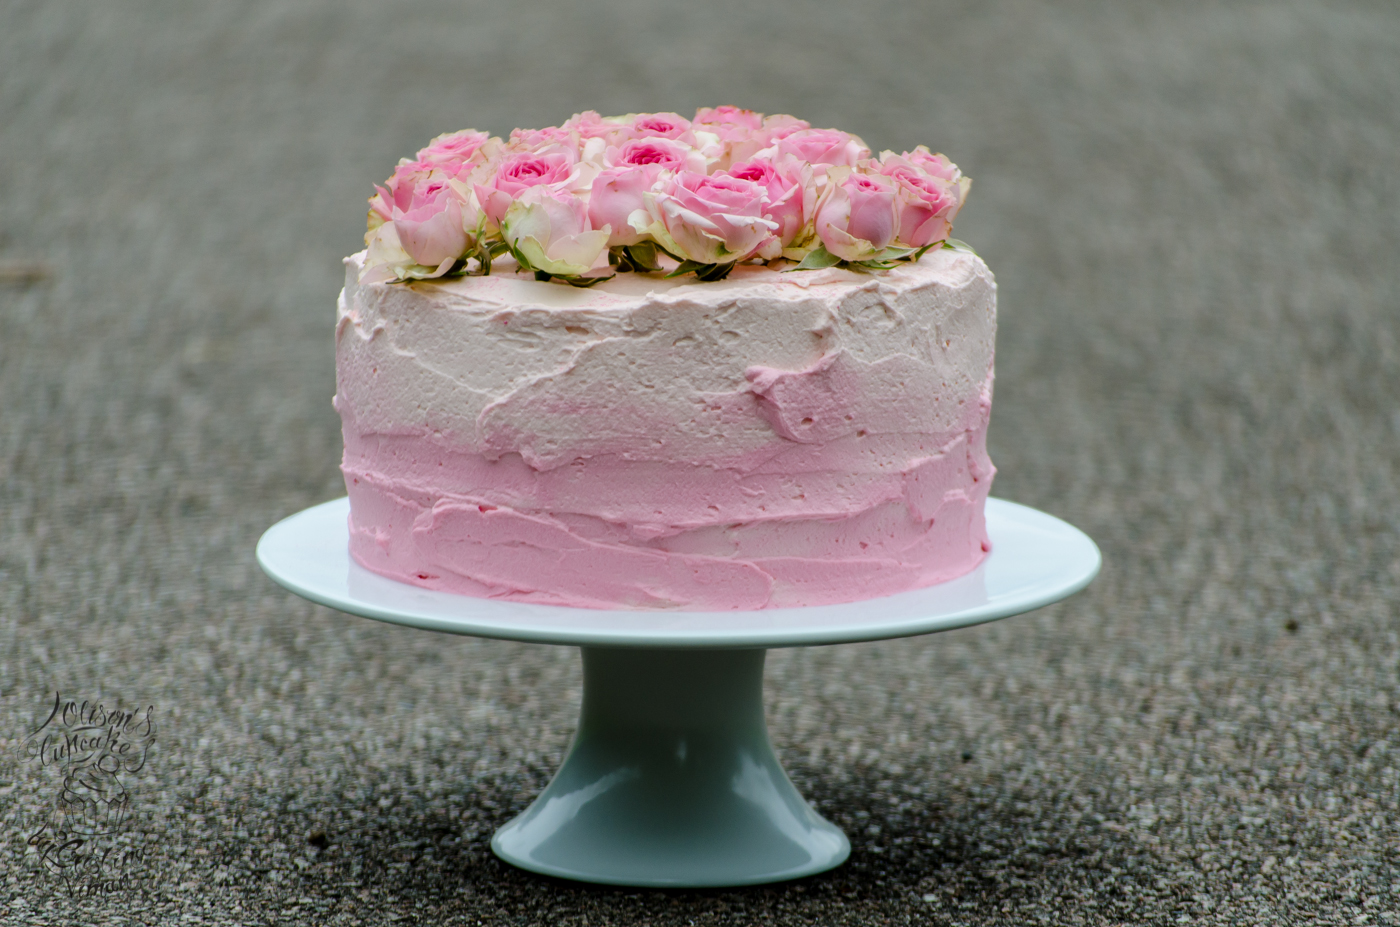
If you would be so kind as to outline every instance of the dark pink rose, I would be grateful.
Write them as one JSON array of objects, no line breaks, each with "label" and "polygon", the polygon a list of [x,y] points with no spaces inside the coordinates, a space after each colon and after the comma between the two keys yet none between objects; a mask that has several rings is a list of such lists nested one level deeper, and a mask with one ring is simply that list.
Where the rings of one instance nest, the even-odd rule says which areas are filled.
[{"label": "dark pink rose", "polygon": [[476,185],[475,192],[482,210],[493,225],[498,226],[510,205],[524,190],[537,186],[562,188],[574,179],[577,154],[566,145],[553,144],[539,151],[514,151],[504,157],[494,175],[486,183]]},{"label": "dark pink rose", "polygon": [[615,168],[603,171],[594,179],[588,203],[588,216],[592,229],[610,228],[609,247],[636,244],[645,238],[628,222],[633,213],[645,210],[644,194],[651,191],[662,170],[661,165],[642,165]]},{"label": "dark pink rose", "polygon": [[815,231],[829,252],[844,260],[857,261],[874,259],[893,242],[898,230],[895,186],[890,179],[879,175],[863,175],[838,167],[829,174],[831,182],[817,211]]},{"label": "dark pink rose", "polygon": [[765,186],[755,182],[722,174],[711,175],[686,172],[662,177],[660,190],[646,196],[648,212],[653,221],[647,231],[666,249],[679,256],[704,264],[730,263],[753,257],[761,251],[775,257],[780,250],[775,233],[778,224],[762,215],[767,193]]},{"label": "dark pink rose", "polygon": [[704,156],[686,144],[663,138],[643,138],[625,142],[620,147],[607,149],[604,161],[610,167],[646,166],[673,171],[695,171],[704,172],[706,165]]},{"label": "dark pink rose", "polygon": [[731,176],[761,184],[767,192],[767,200],[763,208],[763,215],[779,224],[776,233],[782,247],[786,248],[801,236],[811,220],[816,198],[811,168],[794,160],[777,164],[766,159],[754,159],[732,166],[726,173]]}]

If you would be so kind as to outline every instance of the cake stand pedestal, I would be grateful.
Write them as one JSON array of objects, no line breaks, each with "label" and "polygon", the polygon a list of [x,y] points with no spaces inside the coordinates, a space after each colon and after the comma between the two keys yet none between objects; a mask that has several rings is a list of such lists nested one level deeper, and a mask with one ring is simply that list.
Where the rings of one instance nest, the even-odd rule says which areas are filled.
[{"label": "cake stand pedestal", "polygon": [[1100,553],[1089,537],[1056,517],[993,498],[985,509],[993,550],[974,572],[934,587],[846,605],[715,613],[578,609],[463,597],[402,584],[366,571],[348,556],[348,500],[340,499],[305,510],[269,528],[257,545],[258,562],[272,579],[300,596],[344,612],[421,629],[501,639],[580,646],[585,684],[579,726],[561,769],[529,809],[499,830],[490,844],[497,855],[518,867],[548,875],[597,883],[654,887],[734,886],[788,880],[827,870],[845,861],[851,847],[844,834],[809,807],[785,774],[768,740],[762,701],[763,665],[767,648],[871,641],[944,631],[1015,615],[1061,600],[1085,587],[1099,571]]}]

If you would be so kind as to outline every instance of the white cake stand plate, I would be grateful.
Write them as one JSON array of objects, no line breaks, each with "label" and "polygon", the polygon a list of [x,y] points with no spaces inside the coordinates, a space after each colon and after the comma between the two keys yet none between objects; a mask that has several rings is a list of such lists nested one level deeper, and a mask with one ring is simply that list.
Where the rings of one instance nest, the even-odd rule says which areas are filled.
[{"label": "white cake stand plate", "polygon": [[497,831],[491,847],[503,860],[530,871],[587,882],[648,887],[736,886],[794,879],[829,869],[846,860],[851,846],[843,833],[815,812],[791,784],[770,746],[763,712],[762,681],[766,648],[872,641],[950,630],[1019,614],[1062,600],[1085,587],[1099,571],[1101,555],[1090,537],[1053,516],[1003,500],[988,499],[986,517],[993,548],[978,570],[934,587],[851,604],[739,612],[608,611],[515,603],[436,592],[392,581],[363,569],[348,556],[348,500],[340,499],[304,510],[270,528],[257,544],[257,561],[272,579],[302,597],[353,614],[421,629],[509,640],[578,646],[582,649],[584,688],[579,726],[561,769],[529,809]]}]

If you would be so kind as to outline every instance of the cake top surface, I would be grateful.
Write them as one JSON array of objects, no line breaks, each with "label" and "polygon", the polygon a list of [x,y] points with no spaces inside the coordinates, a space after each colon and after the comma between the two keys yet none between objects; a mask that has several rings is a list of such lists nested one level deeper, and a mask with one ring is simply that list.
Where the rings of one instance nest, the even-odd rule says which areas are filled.
[{"label": "cake top surface", "polygon": [[488,275],[503,258],[542,282],[556,281],[583,288],[634,271],[658,272],[713,284],[750,265],[811,271],[832,269],[886,272],[948,242],[953,220],[965,200],[970,182],[949,159],[922,146],[899,154],[884,150],[877,158],[859,137],[784,115],[769,116],[733,107],[701,108],[690,120],[672,112],[603,117],[594,112],[579,113],[560,126],[512,132],[507,141],[472,129],[440,135],[397,168],[371,199],[360,282],[394,282]]},{"label": "cake top surface", "polygon": [[[930,286],[960,289],[974,276],[992,277],[988,268],[971,250],[956,245],[931,251],[917,261],[901,262],[883,273],[869,273],[835,266],[802,272],[759,264],[739,264],[722,280],[706,282],[691,276],[670,276],[662,272],[620,273],[589,287],[562,286],[540,280],[508,256],[493,263],[490,275],[463,275],[408,281],[401,285],[415,292],[420,300],[447,306],[471,306],[486,309],[601,309],[633,307],[645,303],[684,302],[720,305],[741,298],[785,302],[804,300],[817,296],[834,301],[853,291],[863,289],[906,291]],[[348,284],[362,279],[368,255],[363,251],[346,258]]]}]

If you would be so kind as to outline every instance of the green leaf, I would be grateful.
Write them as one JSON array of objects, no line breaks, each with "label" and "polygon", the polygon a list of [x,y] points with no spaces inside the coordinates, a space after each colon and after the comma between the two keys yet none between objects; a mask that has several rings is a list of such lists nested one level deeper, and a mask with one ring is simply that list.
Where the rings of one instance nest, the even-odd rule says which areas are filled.
[{"label": "green leaf", "polygon": [[540,279],[538,275],[542,272],[535,269],[520,251],[507,243],[507,248],[509,252],[515,259],[522,270],[536,271],[536,279]]},{"label": "green leaf", "polygon": [[653,271],[661,269],[657,259],[657,248],[655,243],[645,241],[637,244],[627,246],[623,248],[633,267],[639,270]]},{"label": "green leaf", "polygon": [[949,238],[943,242],[943,247],[968,253],[976,256],[976,252],[968,245],[960,240]]},{"label": "green leaf", "polygon": [[599,283],[613,278],[616,274],[611,274],[604,276],[593,276],[589,277],[577,276],[565,276],[557,278],[573,286],[579,288],[589,288]]},{"label": "green leaf", "polygon": [[678,262],[685,263],[687,259],[669,250],[659,242],[653,241],[649,241],[645,243],[652,246],[655,250],[665,254]]},{"label": "green leaf", "polygon": [[735,266],[734,262],[729,263],[708,265],[702,265],[703,270],[697,270],[696,275],[701,281],[712,282],[722,280],[730,274]]},{"label": "green leaf", "polygon": [[682,261],[680,265],[673,271],[667,275],[667,279],[680,276],[689,273],[694,272],[698,273],[702,269],[712,266],[686,259]]},{"label": "green leaf", "polygon": [[609,263],[620,272],[646,272],[661,270],[657,258],[657,246],[650,242],[643,242],[635,245],[613,247],[609,251]]},{"label": "green leaf", "polygon": [[547,272],[539,270],[534,271],[535,280],[543,282],[547,282],[551,280],[553,275]]},{"label": "green leaf", "polygon": [[735,266],[734,262],[709,264],[689,260],[685,260],[673,271],[667,275],[667,279],[694,272],[699,280],[706,282],[713,282],[721,280],[728,276]]},{"label": "green leaf", "polygon": [[831,253],[820,243],[814,250],[808,253],[802,262],[787,272],[828,268],[843,263],[840,258]]}]

